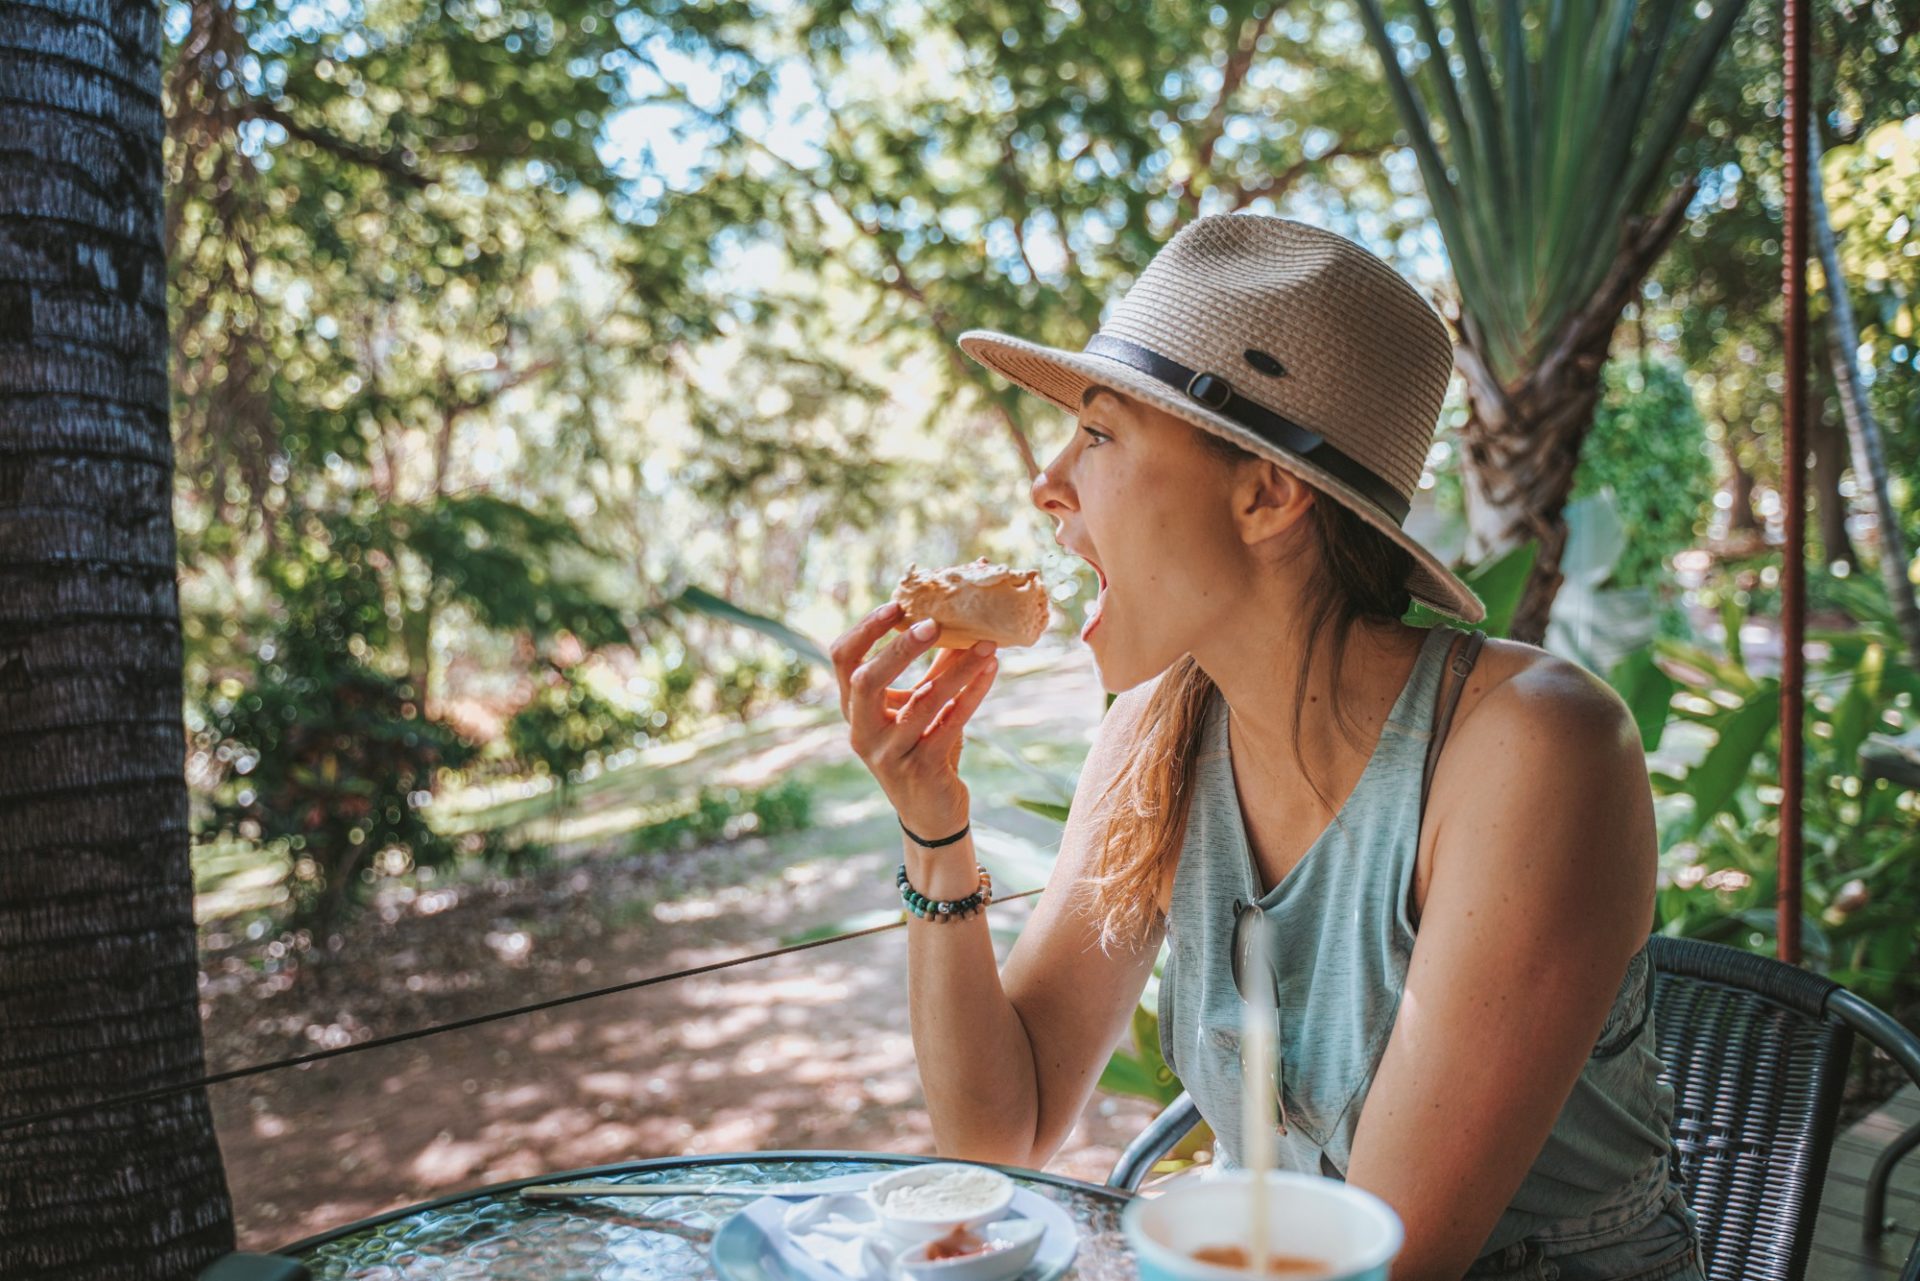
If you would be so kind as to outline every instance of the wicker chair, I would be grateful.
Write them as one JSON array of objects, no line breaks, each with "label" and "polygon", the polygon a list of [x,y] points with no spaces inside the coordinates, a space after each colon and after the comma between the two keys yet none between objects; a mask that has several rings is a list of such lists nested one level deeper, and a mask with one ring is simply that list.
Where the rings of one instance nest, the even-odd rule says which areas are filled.
[{"label": "wicker chair", "polygon": [[[1675,1098],[1673,1136],[1690,1204],[1699,1221],[1711,1281],[1753,1278],[1794,1281],[1804,1275],[1853,1042],[1857,1034],[1891,1055],[1914,1081],[1920,1082],[1920,1039],[1870,1004],[1828,980],[1791,966],[1721,945],[1655,936],[1650,946],[1656,972],[1654,1017],[1659,1048]],[[1135,1191],[1153,1165],[1201,1119],[1191,1099],[1183,1092],[1130,1143],[1108,1178],[1108,1185]],[[1883,1222],[1885,1190],[1895,1161],[1912,1145],[1898,1142],[1880,1157],[1868,1189],[1863,1228],[1869,1241],[1877,1240]],[[1900,1273],[1904,1281],[1920,1281],[1919,1242]]]}]

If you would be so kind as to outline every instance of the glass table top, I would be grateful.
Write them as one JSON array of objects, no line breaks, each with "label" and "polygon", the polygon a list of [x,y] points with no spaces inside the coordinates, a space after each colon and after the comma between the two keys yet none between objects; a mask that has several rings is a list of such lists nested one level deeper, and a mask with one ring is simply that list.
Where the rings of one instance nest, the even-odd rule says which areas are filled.
[{"label": "glass table top", "polygon": [[[772,1152],[658,1159],[549,1175],[471,1192],[369,1219],[279,1250],[302,1261],[317,1281],[597,1281],[674,1281],[715,1276],[706,1251],[720,1223],[749,1202],[746,1197],[670,1196],[654,1200],[629,1199],[528,1202],[517,1196],[520,1187],[592,1179],[629,1183],[684,1182],[691,1178],[744,1183],[798,1182],[930,1161],[934,1158],[878,1153],[830,1152]],[[1004,1165],[1017,1184],[1060,1204],[1082,1234],[1066,1281],[1134,1281],[1138,1274],[1121,1232],[1122,1191]]]}]

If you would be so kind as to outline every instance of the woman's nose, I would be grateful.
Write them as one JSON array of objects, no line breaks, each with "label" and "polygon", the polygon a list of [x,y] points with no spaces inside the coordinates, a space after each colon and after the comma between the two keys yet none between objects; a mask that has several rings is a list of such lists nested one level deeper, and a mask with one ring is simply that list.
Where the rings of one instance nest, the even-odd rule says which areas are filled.
[{"label": "woman's nose", "polygon": [[1063,449],[1033,478],[1030,488],[1032,503],[1044,513],[1053,514],[1056,509],[1063,508],[1071,510],[1074,506],[1071,487],[1065,480],[1067,449]]}]

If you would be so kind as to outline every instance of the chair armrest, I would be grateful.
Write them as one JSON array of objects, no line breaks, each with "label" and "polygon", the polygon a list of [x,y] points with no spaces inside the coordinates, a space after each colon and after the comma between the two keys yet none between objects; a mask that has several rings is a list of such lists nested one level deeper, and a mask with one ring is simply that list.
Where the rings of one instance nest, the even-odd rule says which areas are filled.
[{"label": "chair armrest", "polygon": [[1130,1192],[1137,1191],[1154,1164],[1176,1145],[1201,1119],[1198,1108],[1184,1090],[1130,1142],[1106,1180],[1107,1186]]}]

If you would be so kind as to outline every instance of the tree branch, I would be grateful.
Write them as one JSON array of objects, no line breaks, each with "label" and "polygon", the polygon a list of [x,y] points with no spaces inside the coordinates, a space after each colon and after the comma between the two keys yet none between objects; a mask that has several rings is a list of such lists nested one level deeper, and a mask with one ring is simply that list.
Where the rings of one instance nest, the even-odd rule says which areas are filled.
[{"label": "tree branch", "polygon": [[303,124],[280,108],[269,103],[256,101],[247,105],[241,113],[241,119],[254,118],[268,120],[281,126],[291,136],[307,141],[350,162],[373,168],[409,185],[422,189],[431,186],[436,180],[434,176],[417,169],[412,152],[380,150],[353,143],[327,130]]},{"label": "tree branch", "polygon": [[1229,208],[1235,211],[1245,208],[1258,198],[1267,197],[1277,202],[1282,200],[1295,183],[1315,167],[1337,156],[1349,156],[1359,158],[1379,156],[1387,149],[1387,144],[1363,147],[1351,146],[1343,140],[1337,140],[1334,146],[1315,157],[1303,157],[1279,172],[1254,183],[1236,184],[1230,189]]},{"label": "tree branch", "polygon": [[1258,42],[1278,10],[1277,6],[1264,14],[1245,23],[1234,48],[1223,67],[1221,88],[1212,107],[1202,125],[1192,169],[1181,185],[1179,200],[1189,219],[1198,215],[1199,199],[1196,182],[1203,175],[1210,176],[1215,151],[1224,131],[1231,100],[1242,86],[1250,70]]}]

